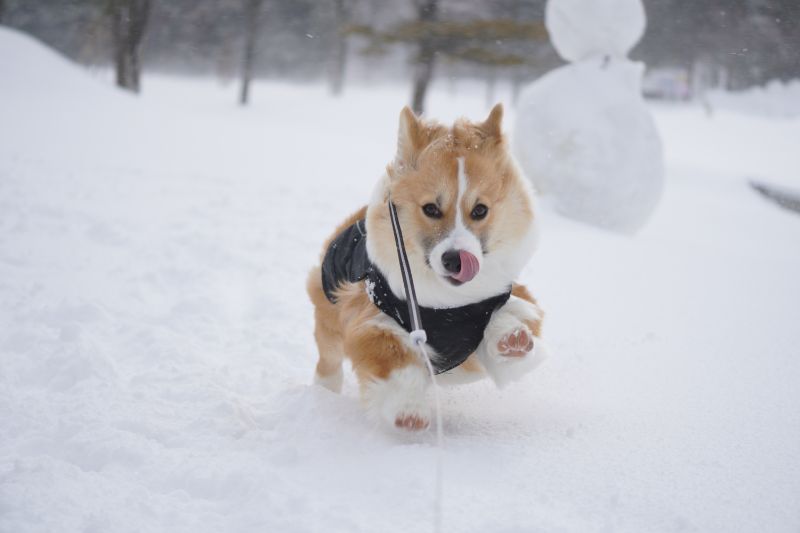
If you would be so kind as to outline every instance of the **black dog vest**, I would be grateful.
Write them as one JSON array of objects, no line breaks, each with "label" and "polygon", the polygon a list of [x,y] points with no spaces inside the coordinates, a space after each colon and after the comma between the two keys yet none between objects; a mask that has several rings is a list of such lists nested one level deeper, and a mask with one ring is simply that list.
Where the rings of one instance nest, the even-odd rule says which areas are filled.
[{"label": "black dog vest", "polygon": [[[330,244],[322,263],[322,284],[326,296],[332,303],[336,303],[335,291],[344,283],[355,283],[366,280],[368,294],[373,303],[384,313],[388,315],[407,331],[411,332],[411,323],[406,301],[395,296],[384,276],[368,258],[366,248],[366,222],[362,219],[346,229]],[[432,363],[437,375],[461,365],[475,351],[483,338],[485,329],[493,313],[507,302],[511,294],[510,286],[508,291],[476,303],[454,308],[436,308],[420,307],[421,320],[428,337],[427,343],[439,354]]]}]

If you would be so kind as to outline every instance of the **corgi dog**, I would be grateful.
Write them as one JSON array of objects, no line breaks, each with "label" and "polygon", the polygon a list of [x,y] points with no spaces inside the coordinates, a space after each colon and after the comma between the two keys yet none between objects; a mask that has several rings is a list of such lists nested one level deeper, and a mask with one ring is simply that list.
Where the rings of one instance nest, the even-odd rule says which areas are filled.
[{"label": "corgi dog", "polygon": [[390,200],[396,207],[427,338],[427,351],[440,383],[463,383],[489,376],[499,387],[537,366],[546,354],[540,338],[543,314],[529,290],[514,281],[531,256],[537,244],[537,227],[531,186],[519,173],[501,129],[503,109],[498,103],[484,122],[474,123],[461,118],[451,128],[419,118],[407,107],[401,111],[396,155],[373,191],[370,203],[346,219],[324,245],[321,263],[310,272],[307,289],[315,308],[315,338],[319,353],[315,382],[340,393],[343,379],[342,362],[349,358],[369,414],[393,427],[411,431],[425,430],[430,424],[431,412],[427,392],[432,382],[427,366],[409,337],[410,324],[401,271],[389,213]]}]

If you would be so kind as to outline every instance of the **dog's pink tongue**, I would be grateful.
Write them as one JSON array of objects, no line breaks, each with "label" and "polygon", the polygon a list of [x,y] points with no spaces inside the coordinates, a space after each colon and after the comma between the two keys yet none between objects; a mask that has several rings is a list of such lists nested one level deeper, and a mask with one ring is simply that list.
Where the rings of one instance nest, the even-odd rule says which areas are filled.
[{"label": "dog's pink tongue", "polygon": [[459,251],[461,266],[460,270],[457,274],[453,275],[453,278],[463,283],[470,281],[477,275],[480,267],[478,260],[474,255],[466,251],[462,250]]}]

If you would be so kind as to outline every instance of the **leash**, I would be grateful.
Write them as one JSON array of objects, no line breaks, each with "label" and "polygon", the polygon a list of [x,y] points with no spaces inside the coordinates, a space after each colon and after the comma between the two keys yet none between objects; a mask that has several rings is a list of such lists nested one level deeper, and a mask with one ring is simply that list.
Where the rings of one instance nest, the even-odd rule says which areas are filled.
[{"label": "leash", "polygon": [[440,397],[434,370],[425,346],[427,339],[426,333],[422,326],[415,289],[396,208],[390,198],[388,204],[391,222],[401,271],[411,324],[410,339],[418,350],[420,356],[428,370],[431,379],[435,406],[437,454],[435,495],[434,502],[434,532],[439,533],[442,529],[443,473],[443,436]]}]

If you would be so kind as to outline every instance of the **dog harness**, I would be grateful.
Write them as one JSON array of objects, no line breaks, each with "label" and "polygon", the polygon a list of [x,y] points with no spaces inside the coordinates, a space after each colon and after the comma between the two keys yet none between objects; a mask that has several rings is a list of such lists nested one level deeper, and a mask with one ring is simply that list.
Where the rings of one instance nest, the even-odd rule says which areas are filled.
[{"label": "dog harness", "polygon": [[[411,333],[411,322],[407,303],[392,292],[387,280],[377,267],[369,260],[366,248],[366,233],[365,220],[361,219],[340,233],[327,249],[321,268],[323,289],[329,301],[336,304],[336,291],[343,284],[365,281],[368,295],[375,306],[392,318],[407,331]],[[511,287],[506,292],[469,305],[451,308],[439,308],[419,307],[420,316],[428,336],[427,342],[438,354],[431,359],[436,375],[449,371],[463,363],[478,347],[493,313],[507,302],[511,295]]]}]

